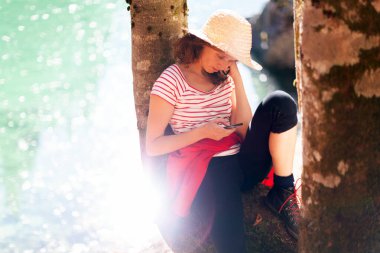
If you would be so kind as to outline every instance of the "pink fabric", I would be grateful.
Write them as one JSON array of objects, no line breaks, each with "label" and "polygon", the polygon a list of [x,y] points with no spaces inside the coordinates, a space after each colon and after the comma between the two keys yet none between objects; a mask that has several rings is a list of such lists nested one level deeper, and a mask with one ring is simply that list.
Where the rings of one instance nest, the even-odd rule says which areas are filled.
[{"label": "pink fabric", "polygon": [[261,183],[264,185],[269,186],[267,187],[272,188],[274,185],[274,171],[273,166],[270,171],[266,177]]},{"label": "pink fabric", "polygon": [[200,186],[206,173],[209,162],[214,155],[222,151],[228,150],[231,146],[240,142],[241,140],[239,136],[235,133],[234,133],[218,141],[210,139],[204,139],[198,142],[174,152],[170,153],[167,162],[167,174],[169,186],[169,192],[170,196],[173,201],[173,212],[179,216],[183,217],[188,216],[191,205]]}]

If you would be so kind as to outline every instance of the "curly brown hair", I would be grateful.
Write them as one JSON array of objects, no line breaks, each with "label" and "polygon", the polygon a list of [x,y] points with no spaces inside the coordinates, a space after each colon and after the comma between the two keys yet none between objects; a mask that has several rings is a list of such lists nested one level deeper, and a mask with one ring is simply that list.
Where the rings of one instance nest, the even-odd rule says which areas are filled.
[{"label": "curly brown hair", "polygon": [[[177,63],[187,65],[193,63],[198,60],[205,45],[219,50],[207,42],[201,39],[190,33],[187,33],[182,37],[178,39],[174,46],[174,58]],[[211,73],[207,73],[206,71],[202,71],[203,74],[207,76],[214,85],[218,85],[222,84],[226,81],[228,73],[219,72]]]}]

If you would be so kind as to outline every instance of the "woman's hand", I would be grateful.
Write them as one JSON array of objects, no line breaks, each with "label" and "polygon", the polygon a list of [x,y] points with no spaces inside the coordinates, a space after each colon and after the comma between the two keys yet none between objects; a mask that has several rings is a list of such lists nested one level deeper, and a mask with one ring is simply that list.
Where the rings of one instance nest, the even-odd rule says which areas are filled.
[{"label": "woman's hand", "polygon": [[238,128],[236,131],[239,136],[244,140],[247,129],[252,118],[252,113],[245,91],[242,78],[236,63],[235,61],[230,67],[230,75],[234,82],[235,88],[232,94],[231,98],[232,102],[232,106],[231,123],[233,124],[241,122],[243,123],[243,126]]},{"label": "woman's hand", "polygon": [[236,130],[234,129],[225,129],[224,126],[228,125],[229,121],[225,119],[220,118],[209,122],[202,126],[199,130],[200,130],[203,137],[215,140],[220,140],[225,137],[230,135],[231,134]]},{"label": "woman's hand", "polygon": [[237,62],[236,61],[232,63],[229,68],[230,70],[229,75],[233,78],[235,85],[238,84],[236,85],[242,84],[242,79],[241,75],[237,66]]}]

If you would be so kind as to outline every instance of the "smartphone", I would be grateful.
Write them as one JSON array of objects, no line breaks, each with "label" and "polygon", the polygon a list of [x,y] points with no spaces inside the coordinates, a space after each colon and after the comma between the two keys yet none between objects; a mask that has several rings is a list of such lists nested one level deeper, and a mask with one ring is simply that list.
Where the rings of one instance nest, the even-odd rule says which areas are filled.
[{"label": "smartphone", "polygon": [[236,124],[231,125],[227,126],[224,126],[225,129],[230,129],[235,128],[239,126],[242,126],[244,124],[242,123],[238,123]]}]

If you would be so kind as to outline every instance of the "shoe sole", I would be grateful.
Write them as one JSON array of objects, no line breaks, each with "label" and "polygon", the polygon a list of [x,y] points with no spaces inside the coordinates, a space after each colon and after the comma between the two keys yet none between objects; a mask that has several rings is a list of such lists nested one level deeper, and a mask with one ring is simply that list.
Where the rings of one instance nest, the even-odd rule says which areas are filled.
[{"label": "shoe sole", "polygon": [[[267,199],[268,198],[264,198],[264,202],[267,207],[278,217],[279,217],[281,221],[282,220],[281,217],[280,213],[275,209]],[[298,234],[291,229],[289,227],[285,222],[284,226],[285,225],[287,231],[292,237],[298,241]]]}]

